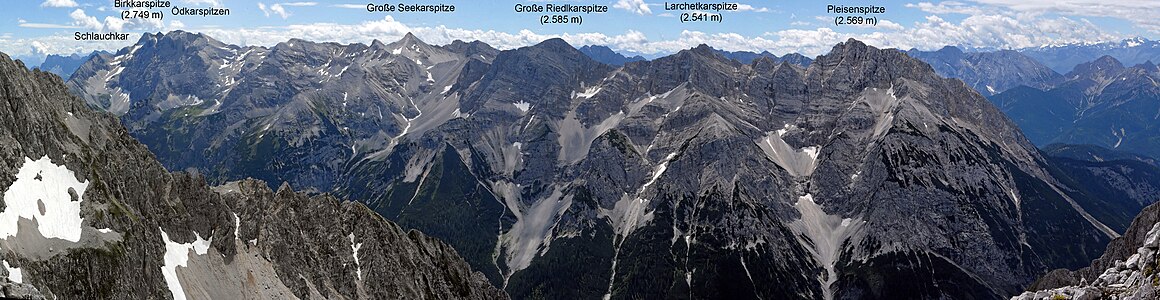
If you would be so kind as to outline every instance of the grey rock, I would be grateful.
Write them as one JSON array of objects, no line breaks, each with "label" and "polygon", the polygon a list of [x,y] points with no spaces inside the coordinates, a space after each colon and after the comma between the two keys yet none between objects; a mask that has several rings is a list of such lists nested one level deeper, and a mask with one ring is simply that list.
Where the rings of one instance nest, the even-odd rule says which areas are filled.
[{"label": "grey rock", "polygon": [[[208,150],[207,159],[165,165],[196,168],[216,184],[244,178],[243,173],[269,177],[363,202],[380,215],[448,242],[477,270],[516,298],[881,298],[1007,298],[1049,269],[1085,265],[1131,220],[1131,213],[1113,214],[1122,198],[1105,199],[1078,183],[1102,177],[1069,175],[1037,150],[1002,112],[961,80],[943,78],[927,64],[896,50],[876,49],[851,39],[804,67],[762,56],[745,65],[705,45],[664,57],[613,67],[596,61],[557,38],[524,48],[497,52],[474,42],[432,47],[410,36],[391,44],[354,45],[314,44],[297,39],[266,50],[269,57],[252,61],[257,71],[231,76],[245,92],[223,98],[223,107],[237,110],[218,117],[188,117],[167,112],[156,120],[173,126],[129,127],[165,161],[177,162]],[[150,113],[121,115],[127,124],[150,124],[158,97],[135,98]],[[343,84],[331,83],[315,75],[328,62],[349,68]],[[183,39],[181,32],[161,37],[189,44],[188,53],[217,52],[217,43]],[[110,87],[169,95],[168,89],[143,82],[113,82]],[[72,88],[88,98],[102,89],[74,76]],[[116,67],[103,58],[90,61],[93,79]],[[220,66],[192,64],[172,68],[213,75]],[[221,145],[186,138],[186,130],[204,131]],[[153,76],[154,70],[126,68],[120,76]],[[1142,184],[1131,201],[1146,205],[1149,188]],[[283,89],[261,87],[272,82],[285,82]],[[343,102],[359,110],[342,114]],[[202,86],[213,94],[226,89]],[[1091,166],[1117,174],[1114,167]]]},{"label": "grey rock", "polygon": [[[53,164],[74,173],[78,182],[88,183],[80,198],[80,238],[76,241],[44,237],[37,223],[21,218],[15,235],[0,237],[0,248],[6,260],[19,260],[25,285],[4,285],[6,295],[32,295],[37,290],[49,299],[72,298],[170,298],[178,281],[181,293],[196,299],[293,298],[416,299],[506,299],[506,294],[490,285],[480,273],[473,271],[451,246],[415,231],[406,231],[358,203],[343,202],[329,195],[310,196],[292,191],[287,184],[273,192],[261,181],[245,180],[211,188],[201,176],[166,171],[144,145],[135,140],[113,115],[93,110],[80,98],[71,96],[59,76],[28,70],[0,53],[0,110],[10,112],[0,115],[0,190],[7,190],[19,181],[13,176],[30,158],[47,157]],[[28,199],[12,197],[3,199],[4,208]],[[176,41],[156,40],[161,48]],[[41,226],[63,226],[43,223],[48,219],[39,219]]]},{"label": "grey rock", "polygon": [[948,46],[936,51],[930,51],[908,50],[907,54],[928,63],[942,76],[960,79],[984,96],[991,96],[1018,86],[1027,86],[1042,89],[1053,86],[1063,80],[1063,76],[1044,65],[1038,61],[1013,50],[1004,50],[992,52],[964,52],[955,46]]}]

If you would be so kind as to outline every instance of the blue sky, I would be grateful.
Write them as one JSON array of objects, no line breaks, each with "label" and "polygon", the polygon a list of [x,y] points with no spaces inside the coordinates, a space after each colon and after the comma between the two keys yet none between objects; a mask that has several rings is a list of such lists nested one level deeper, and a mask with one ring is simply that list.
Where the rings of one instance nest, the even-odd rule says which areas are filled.
[{"label": "blue sky", "polygon": [[[1056,44],[1110,41],[1139,36],[1155,40],[1160,32],[1160,21],[1152,20],[1160,10],[1160,1],[1148,0],[1100,1],[1096,0],[835,1],[828,3],[813,1],[739,1],[744,11],[724,12],[722,23],[680,23],[676,12],[663,10],[661,1],[642,0],[568,1],[443,1],[456,6],[455,13],[367,13],[364,1],[311,1],[171,0],[173,7],[209,7],[230,8],[230,17],[172,16],[167,9],[156,9],[167,14],[163,20],[120,20],[111,0],[8,0],[6,9],[14,12],[0,15],[0,51],[19,57],[31,58],[48,54],[66,54],[104,49],[114,50],[135,42],[141,32],[163,32],[178,29],[205,33],[226,43],[269,46],[294,37],[317,41],[354,42],[369,43],[374,39],[393,41],[410,31],[431,44],[445,44],[456,39],[479,39],[503,50],[533,44],[548,38],[560,36],[574,45],[603,44],[619,51],[653,56],[667,54],[703,43],[726,50],[769,51],[779,55],[793,51],[813,56],[825,52],[836,43],[852,37],[880,47],[935,49],[948,45],[982,48],[1020,48]],[[610,6],[609,13],[584,15],[584,24],[539,25],[539,13],[514,13],[515,3],[601,4]],[[877,5],[887,8],[876,26],[833,25],[834,14],[826,13],[826,4],[851,5]],[[132,34],[128,42],[73,41],[74,31],[118,31]]]}]

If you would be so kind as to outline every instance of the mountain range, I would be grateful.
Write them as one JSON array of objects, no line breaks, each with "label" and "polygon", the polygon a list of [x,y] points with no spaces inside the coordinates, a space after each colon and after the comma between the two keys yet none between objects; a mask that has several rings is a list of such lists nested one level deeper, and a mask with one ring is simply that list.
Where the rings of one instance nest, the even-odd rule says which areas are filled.
[{"label": "mountain range", "polygon": [[645,58],[639,55],[635,55],[631,57],[627,57],[605,46],[595,45],[587,45],[576,49],[595,60],[609,65],[620,66],[626,64],[624,63],[647,60]]},{"label": "mountain range", "polygon": [[0,296],[33,299],[104,299],[147,298],[151,299],[374,298],[498,299],[507,296],[470,267],[449,245],[421,233],[400,228],[359,203],[339,200],[331,196],[296,193],[287,184],[273,191],[265,183],[247,179],[210,187],[201,176],[166,171],[145,146],[135,140],[113,115],[94,109],[70,93],[59,76],[29,69],[0,52],[0,111],[0,167],[0,209]]},{"label": "mountain range", "polygon": [[1016,50],[1021,53],[1045,64],[1059,73],[1066,73],[1079,64],[1092,61],[1104,56],[1110,56],[1129,65],[1141,64],[1150,61],[1156,62],[1160,61],[1160,42],[1138,37],[1117,41],[1111,41],[1096,43],[1070,44],[1064,44],[1027,48]]},{"label": "mountain range", "polygon": [[948,46],[936,51],[930,51],[908,50],[907,54],[931,65],[940,76],[960,79],[984,96],[990,96],[1015,87],[1026,86],[1043,89],[1062,81],[1062,76],[1039,62],[1018,52],[1010,50],[1004,50],[992,52],[964,52],[955,46]]},{"label": "mountain range", "polygon": [[1157,199],[1160,183],[1148,178],[1126,186],[1108,181],[1133,175],[1106,162],[1062,163],[1041,153],[999,109],[961,80],[941,78],[933,67],[901,51],[876,49],[853,39],[804,65],[760,56],[745,64],[705,45],[663,57],[616,66],[600,62],[558,39],[503,52],[479,42],[429,45],[411,35],[393,43],[341,44],[292,40],[270,47],[228,45],[200,34],[179,31],[144,35],[137,44],[88,60],[67,83],[72,91],[93,106],[112,113],[171,170],[189,170],[217,183],[251,177],[357,200],[384,217],[447,242],[473,267],[514,298],[942,298],[997,299],[1016,294],[1049,269],[1081,267],[1100,255],[1108,241],[1128,227],[1136,212]]},{"label": "mountain range", "polygon": [[1154,158],[1160,156],[1160,133],[1157,120],[1160,115],[1160,86],[1156,83],[1160,75],[1160,68],[1150,62],[1127,68],[1112,56],[1105,56],[1096,60],[1078,65],[1070,72],[1065,75],[1065,81],[1044,90],[1027,87],[1017,87],[994,96],[990,99],[1022,128],[1030,140],[1039,145],[1055,143],[1076,144],[1089,144],[1122,151],[1143,154]]},{"label": "mountain range", "polygon": [[67,56],[51,54],[47,56],[42,64],[40,64],[39,69],[55,74],[67,80],[84,62],[88,61],[90,57],[107,52],[101,51],[95,51],[87,55],[75,54]]}]

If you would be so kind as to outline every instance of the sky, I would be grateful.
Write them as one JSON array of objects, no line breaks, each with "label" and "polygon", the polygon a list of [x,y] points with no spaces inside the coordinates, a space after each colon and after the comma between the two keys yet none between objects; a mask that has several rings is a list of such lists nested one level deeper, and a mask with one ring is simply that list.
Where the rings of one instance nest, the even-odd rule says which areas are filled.
[{"label": "sky", "polygon": [[[681,11],[665,10],[663,0],[518,1],[393,0],[374,3],[451,4],[457,8],[453,13],[397,13],[368,12],[364,1],[170,0],[172,7],[207,8],[230,8],[230,16],[171,16],[169,8],[152,10],[164,13],[164,19],[120,19],[123,8],[113,8],[113,0],[4,0],[6,13],[0,13],[0,51],[22,59],[41,59],[48,54],[88,53],[94,50],[115,51],[136,42],[142,33],[181,30],[203,33],[229,44],[271,46],[294,37],[318,42],[369,43],[376,39],[389,43],[411,32],[429,44],[441,45],[456,40],[480,40],[502,50],[532,45],[549,38],[560,37],[577,47],[584,45],[604,45],[620,52],[656,57],[703,44],[729,51],[767,51],[779,55],[795,52],[811,56],[823,54],[836,44],[852,37],[882,48],[934,50],[950,44],[970,49],[1013,49],[1075,43],[1091,43],[1141,37],[1154,40],[1160,37],[1160,0],[964,0],[950,1],[836,0],[831,2],[809,1],[737,1],[740,10],[721,12],[721,22],[680,22]],[[541,13],[515,13],[515,4],[598,4],[610,7],[607,13],[577,14],[584,18],[581,24],[540,24]],[[73,38],[76,31],[130,33],[129,40],[107,42],[77,41]],[[827,14],[827,4],[855,6],[875,5],[886,8],[885,14]],[[834,18],[848,16],[876,17],[877,25],[835,25]]]}]

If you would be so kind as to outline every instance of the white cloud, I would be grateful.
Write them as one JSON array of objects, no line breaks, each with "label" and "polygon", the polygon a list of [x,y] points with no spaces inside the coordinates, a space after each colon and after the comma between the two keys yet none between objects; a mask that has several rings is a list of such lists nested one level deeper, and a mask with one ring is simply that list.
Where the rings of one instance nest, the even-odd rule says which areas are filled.
[{"label": "white cloud", "polygon": [[108,50],[119,49],[131,45],[137,41],[132,38],[126,41],[89,41],[82,43],[75,42],[72,35],[53,34],[34,38],[21,38],[6,40],[0,44],[0,51],[15,57],[24,56],[41,56],[49,54],[59,54],[66,55],[76,53],[88,53],[98,50]]},{"label": "white cloud", "polygon": [[844,28],[788,29],[766,33],[759,36],[749,36],[733,33],[713,33],[685,30],[675,37],[663,40],[652,40],[642,32],[630,30],[621,34],[587,33],[541,34],[528,29],[512,32],[441,27],[410,27],[387,16],[382,19],[353,24],[317,23],[286,26],[243,29],[229,28],[209,28],[201,31],[227,43],[271,46],[294,37],[319,42],[368,43],[375,38],[390,42],[410,31],[430,44],[447,44],[455,40],[480,40],[500,49],[511,49],[535,44],[550,38],[562,38],[574,46],[589,45],[606,45],[616,50],[646,54],[666,54],[690,48],[703,43],[728,51],[769,51],[776,54],[796,52],[811,56],[826,53],[832,46],[849,38],[855,38],[879,47],[907,49],[913,48],[936,49],[946,45],[960,45],[969,47],[1012,48],[1034,47],[1049,44],[1111,40],[1114,36],[1104,32],[1097,26],[1086,21],[1066,18],[1046,18],[1029,15],[1006,15],[994,14],[967,17],[957,24],[932,15],[909,26],[886,20],[880,20],[876,32],[863,33],[867,28],[849,27],[853,32],[841,32]]},{"label": "white cloud", "polygon": [[295,6],[300,7],[311,6],[315,6],[319,3],[315,2],[290,2],[286,3],[281,3],[281,5],[288,6]]},{"label": "white cloud", "polygon": [[76,7],[79,5],[73,0],[46,0],[39,6],[44,7]]},{"label": "white cloud", "polygon": [[96,18],[92,16],[88,16],[82,9],[77,9],[69,14],[70,18],[73,20],[73,24],[82,28],[99,31],[104,29],[104,24],[102,23]]},{"label": "white cloud", "polygon": [[62,24],[38,23],[30,23],[23,19],[18,19],[17,21],[19,27],[27,28],[48,29],[72,29],[79,28],[79,26]]},{"label": "white cloud", "polygon": [[960,14],[971,15],[984,14],[985,12],[981,9],[975,6],[970,6],[960,2],[952,1],[945,1],[937,4],[934,4],[930,2],[910,3],[905,4],[905,7],[910,8],[916,8],[925,12],[936,14]]},{"label": "white cloud", "polygon": [[183,2],[190,5],[207,6],[212,7],[220,7],[222,6],[222,2],[218,0],[184,0],[181,2]]},{"label": "white cloud", "polygon": [[268,6],[263,3],[259,2],[257,4],[259,8],[264,14],[264,15],[268,17],[273,14],[279,15],[282,19],[286,19],[292,14],[286,11],[281,3],[276,3]]},{"label": "white cloud", "polygon": [[[79,8],[68,14],[72,20],[72,24],[68,26],[51,26],[53,24],[33,24],[36,25],[51,25],[48,27],[32,27],[34,28],[78,28],[96,31],[113,31],[150,30],[161,30],[166,28],[160,19],[150,18],[135,18],[126,20],[113,16],[106,16],[103,22],[96,17],[87,15],[84,10]],[[133,8],[128,11],[148,11],[147,9],[139,8]],[[33,26],[25,26],[21,24],[22,27],[31,27]]]},{"label": "white cloud", "polygon": [[[946,1],[935,4],[929,2],[909,3],[904,7],[919,9],[923,11],[935,14],[961,14],[971,16],[983,15],[999,13],[1009,15],[1020,14],[1038,17],[1047,14],[1055,14],[1067,17],[1104,17],[1122,20],[1130,23],[1140,28],[1160,34],[1160,19],[1154,18],[1154,13],[1160,10],[1160,1],[1150,0],[1121,0],[1117,1],[1095,0],[967,0],[975,4],[970,4],[954,1]],[[1044,24],[1050,28],[1053,24]]]},{"label": "white cloud", "polygon": [[738,11],[742,11],[763,12],[770,12],[769,8],[763,7],[755,7],[751,5],[745,4],[739,4],[738,7]]},{"label": "white cloud", "polygon": [[366,9],[367,5],[357,4],[335,4],[330,6],[338,8],[359,9]]},{"label": "white cloud", "polygon": [[623,9],[640,15],[652,14],[651,10],[648,5],[642,0],[618,0],[612,7],[617,8]]},{"label": "white cloud", "polygon": [[[580,32],[557,34],[541,34],[532,30],[504,31],[455,28],[436,26],[411,27],[387,15],[380,19],[351,24],[319,23],[243,28],[198,26],[186,30],[199,31],[227,43],[269,46],[295,38],[321,42],[358,43],[368,44],[376,38],[390,43],[410,31],[430,44],[447,44],[455,40],[480,40],[500,49],[509,49],[537,44],[546,39],[560,37],[575,46],[590,45],[606,45],[615,50],[651,55],[672,53],[704,43],[728,51],[769,51],[779,55],[796,52],[811,56],[826,53],[836,44],[852,37],[882,48],[918,49],[931,50],[947,45],[965,46],[971,48],[1021,48],[1055,44],[1106,41],[1120,38],[1083,19],[1008,10],[948,19],[933,15],[907,25],[884,19],[875,27],[831,27],[829,18],[818,21],[808,18],[797,18],[792,28],[768,32],[757,36],[732,33],[714,33],[686,30],[675,36],[653,39],[640,31],[630,30],[620,33]],[[132,41],[116,43],[71,43],[55,36],[43,38],[8,40],[0,45],[0,50],[15,55],[29,52],[30,41],[39,41],[49,46],[43,48],[43,52],[65,54],[103,49],[112,50],[132,43]],[[100,22],[78,10],[70,14],[74,23],[60,26],[115,29],[144,28],[184,28],[184,23],[172,21],[167,24]],[[281,15],[269,5],[259,3],[259,8],[269,15]],[[26,22],[20,22],[20,27],[36,27]],[[952,2],[943,2],[942,5],[959,5]]]}]

